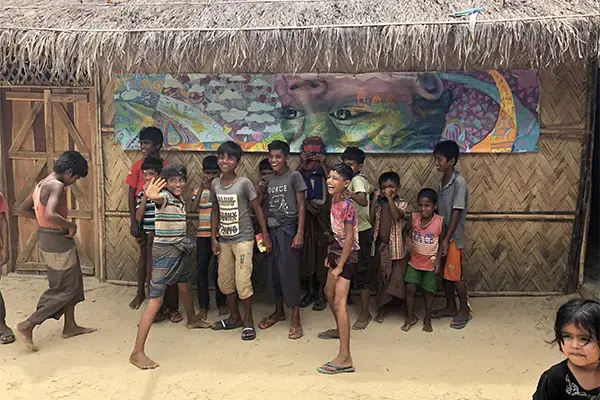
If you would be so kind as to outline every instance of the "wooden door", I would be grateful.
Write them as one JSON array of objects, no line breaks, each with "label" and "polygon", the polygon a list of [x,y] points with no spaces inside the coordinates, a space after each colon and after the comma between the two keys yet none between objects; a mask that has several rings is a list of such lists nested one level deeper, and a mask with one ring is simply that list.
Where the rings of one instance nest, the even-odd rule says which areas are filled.
[{"label": "wooden door", "polygon": [[8,88],[0,91],[0,114],[6,181],[5,195],[10,208],[11,266],[13,271],[26,272],[45,272],[46,266],[40,257],[37,247],[38,230],[36,221],[16,216],[17,207],[33,190],[36,183],[52,171],[56,159],[66,150],[77,150],[88,160],[89,174],[67,189],[67,199],[69,207],[69,217],[79,225],[76,241],[83,273],[93,276],[97,270],[100,258],[98,231],[99,210],[97,169],[94,163],[98,128],[95,91],[91,89],[37,88]]}]

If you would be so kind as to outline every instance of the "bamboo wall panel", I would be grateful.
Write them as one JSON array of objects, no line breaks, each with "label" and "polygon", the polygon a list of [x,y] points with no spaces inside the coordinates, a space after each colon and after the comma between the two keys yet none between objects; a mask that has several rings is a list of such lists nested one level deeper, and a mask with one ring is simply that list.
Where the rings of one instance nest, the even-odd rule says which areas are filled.
[{"label": "bamboo wall panel", "polygon": [[[541,71],[540,119],[542,128],[538,153],[502,154],[462,154],[457,168],[466,176],[470,189],[470,211],[471,215],[497,213],[531,215],[543,214],[541,220],[515,220],[511,218],[490,220],[470,219],[467,224],[466,274],[471,291],[493,291],[552,292],[565,290],[568,262],[573,226],[571,218],[553,221],[552,214],[562,214],[574,217],[578,200],[578,189],[580,181],[581,156],[587,109],[588,69],[580,65],[569,65]],[[123,152],[112,133],[114,120],[113,87],[109,75],[103,75],[101,94],[103,103],[102,120],[105,131],[102,137],[102,148],[104,160],[105,202],[108,215],[106,226],[106,250],[107,279],[134,281],[139,247],[129,235],[129,219],[127,215],[127,188],[124,182],[132,163],[141,157],[140,152]],[[419,154],[380,155],[368,154],[364,173],[373,184],[381,173],[391,170],[400,173],[402,185],[401,194],[415,207],[417,191],[423,187],[436,188],[441,175],[436,171],[431,156]],[[171,162],[183,163],[188,168],[189,184],[184,196],[189,203],[190,190],[199,184],[202,174],[201,161],[208,153],[190,152],[163,152],[162,156]],[[238,173],[258,182],[258,165],[266,154],[248,153],[243,156]],[[290,157],[290,167],[295,168],[299,161],[297,154]],[[339,161],[339,155],[330,155],[327,162],[332,165]],[[192,233],[196,223],[191,215],[187,229]],[[148,73],[156,72],[149,63],[144,69]]]}]

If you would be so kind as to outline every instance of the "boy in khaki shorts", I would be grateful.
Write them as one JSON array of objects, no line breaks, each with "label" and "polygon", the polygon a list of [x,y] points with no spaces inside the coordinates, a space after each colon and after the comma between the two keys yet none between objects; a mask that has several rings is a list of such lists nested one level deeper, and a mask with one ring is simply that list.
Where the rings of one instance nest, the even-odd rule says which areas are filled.
[{"label": "boy in khaki shorts", "polygon": [[[271,244],[263,211],[259,202],[256,191],[251,181],[244,177],[238,177],[235,171],[241,158],[242,150],[237,143],[229,141],[222,144],[217,150],[218,158],[218,165],[221,172],[221,177],[215,179],[211,186],[211,195],[210,200],[213,205],[211,217],[211,231],[212,251],[218,258],[218,284],[221,291],[226,295],[231,312],[230,317],[213,324],[213,330],[228,330],[242,328],[242,340],[252,340],[256,338],[252,312],[252,301],[253,291],[251,278],[252,272],[252,260],[254,245],[254,231],[251,219],[250,205],[254,211],[264,237],[264,242],[267,252],[271,252]],[[244,304],[245,314],[242,320],[237,302],[238,295]],[[220,236],[217,242],[217,228]]]}]

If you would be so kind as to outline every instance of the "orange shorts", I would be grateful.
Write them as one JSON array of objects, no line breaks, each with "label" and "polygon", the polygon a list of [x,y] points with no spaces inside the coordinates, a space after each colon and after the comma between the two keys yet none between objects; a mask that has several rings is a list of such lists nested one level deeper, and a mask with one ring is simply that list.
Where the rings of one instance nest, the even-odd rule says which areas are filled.
[{"label": "orange shorts", "polygon": [[446,280],[455,282],[462,280],[462,269],[461,264],[463,253],[463,249],[458,249],[455,242],[450,242],[449,244],[447,257],[445,257],[444,266],[444,271],[443,278]]}]

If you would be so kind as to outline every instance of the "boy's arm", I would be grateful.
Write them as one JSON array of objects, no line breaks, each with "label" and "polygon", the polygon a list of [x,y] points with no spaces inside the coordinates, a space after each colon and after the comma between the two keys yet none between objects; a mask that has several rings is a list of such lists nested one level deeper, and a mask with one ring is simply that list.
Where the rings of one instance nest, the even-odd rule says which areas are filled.
[{"label": "boy's arm", "polygon": [[304,244],[304,238],[305,216],[305,198],[306,196],[305,191],[296,192],[297,207],[298,215],[298,229],[296,235],[293,240],[292,244],[292,248],[297,248],[295,249],[301,248]]},{"label": "boy's arm", "polygon": [[130,218],[131,224],[130,229],[130,233],[133,237],[138,238],[140,237],[139,227],[136,218],[136,213],[137,197],[136,188],[130,186],[128,193],[128,202],[130,214]]},{"label": "boy's arm", "polygon": [[272,248],[272,243],[269,236],[267,227],[266,222],[262,208],[257,198],[256,198],[250,202],[253,208],[258,222],[260,226],[261,230],[263,234],[263,245],[267,248],[267,252],[270,253]]},{"label": "boy's arm", "polygon": [[218,256],[220,252],[219,244],[216,238],[220,212],[219,209],[218,201],[213,201],[212,205],[211,216],[211,247],[213,252],[215,256]]},{"label": "boy's arm", "polygon": [[381,194],[379,190],[376,190],[374,194],[373,200],[371,204],[370,211],[370,219],[373,224],[375,221],[376,212],[380,195]]},{"label": "boy's arm", "polygon": [[154,202],[159,207],[164,204],[165,199],[165,195],[161,192],[166,186],[166,180],[162,178],[157,179],[152,179],[148,186],[145,190],[145,197],[150,200]]},{"label": "boy's arm", "polygon": [[0,267],[4,265],[8,262],[9,256],[9,248],[8,233],[8,229],[7,212],[0,212],[0,240],[1,244],[0,253]]},{"label": "boy's arm", "polygon": [[[442,250],[442,246],[439,246],[438,252],[434,266],[434,271],[432,272],[436,273],[440,272],[440,266],[441,260],[444,255]],[[444,224],[442,222],[442,231],[440,235],[440,237],[445,237],[446,235],[446,229]]]},{"label": "boy's arm", "polygon": [[452,211],[447,231],[442,244],[442,252],[444,256],[448,254],[447,253],[449,242],[460,222],[461,214],[466,207],[468,189],[463,177],[461,176],[454,181],[457,186],[452,201]]},{"label": "boy's arm", "polygon": [[192,203],[191,209],[193,213],[197,213],[199,210],[199,204],[202,194],[204,190],[204,182],[201,182],[200,186],[199,187]]},{"label": "boy's arm", "polygon": [[36,219],[34,208],[34,204],[33,199],[31,193],[23,202],[22,204],[18,206],[18,215],[24,217],[32,219]]},{"label": "boy's arm", "polygon": [[345,220],[344,224],[345,236],[344,244],[340,258],[337,266],[331,273],[336,277],[340,275],[346,262],[352,251],[354,236],[354,226]]},{"label": "boy's arm", "polygon": [[459,224],[462,211],[461,209],[453,209],[451,215],[450,224],[446,233],[443,237],[445,237],[441,246],[443,255],[447,255],[447,251],[449,244],[451,238]]},{"label": "boy's arm", "polygon": [[402,234],[404,238],[407,248],[410,249],[412,248],[412,240],[411,233],[413,224],[412,215],[413,214],[408,214],[406,218],[407,218],[407,222],[403,227]]},{"label": "boy's arm", "polygon": [[390,212],[391,216],[394,221],[399,221],[403,219],[405,215],[405,210],[402,209],[397,207],[394,201],[390,196],[386,196],[388,201],[390,205]]},{"label": "boy's arm", "polygon": [[366,192],[362,192],[354,193],[356,192],[347,191],[347,197],[354,201],[355,202],[360,206],[365,208],[368,204],[368,199],[367,194]]},{"label": "boy's arm", "polygon": [[144,194],[141,201],[140,202],[137,206],[136,213],[136,220],[139,224],[144,218],[144,214],[147,203],[147,197],[144,192]]}]

